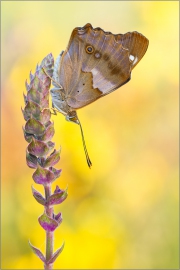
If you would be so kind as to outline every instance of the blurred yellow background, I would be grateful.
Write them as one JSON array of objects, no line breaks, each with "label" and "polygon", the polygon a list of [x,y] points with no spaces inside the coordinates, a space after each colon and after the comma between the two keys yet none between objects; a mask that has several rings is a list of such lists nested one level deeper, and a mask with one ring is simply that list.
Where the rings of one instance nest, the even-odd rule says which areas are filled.
[{"label": "blurred yellow background", "polygon": [[57,181],[61,188],[69,187],[69,196],[63,204],[55,207],[55,212],[62,211],[63,222],[55,232],[55,251],[65,239],[65,248],[54,264],[54,269],[122,269],[126,268],[137,269],[178,269],[178,139],[179,35],[178,29],[179,19],[179,1],[91,1],[2,1],[1,6],[1,31],[2,49],[1,53],[2,97],[1,109],[2,133],[1,139],[2,171],[1,178],[2,212],[2,269],[43,269],[43,263],[33,254],[28,245],[28,240],[44,252],[45,246],[45,233],[36,219],[43,213],[43,207],[34,200],[31,191],[31,185],[42,192],[43,188],[35,184],[32,179],[33,170],[27,167],[25,159],[26,142],[23,136],[22,127],[25,123],[21,111],[21,106],[24,107],[23,92],[26,92],[24,83],[31,69],[34,74],[36,64],[51,52],[55,58],[67,45],[72,29],[78,26],[83,26],[88,22],[95,27],[100,27],[115,34],[136,30],[146,36],[150,42],[148,50],[144,57],[133,71],[131,81],[120,89],[90,105],[78,111],[84,132],[87,146],[93,165],[91,171],[87,166],[83,149],[79,126],[66,122],[62,114],[52,117],[55,124],[55,135],[53,139],[57,148],[62,145],[61,160],[56,167],[63,170],[62,175]]}]

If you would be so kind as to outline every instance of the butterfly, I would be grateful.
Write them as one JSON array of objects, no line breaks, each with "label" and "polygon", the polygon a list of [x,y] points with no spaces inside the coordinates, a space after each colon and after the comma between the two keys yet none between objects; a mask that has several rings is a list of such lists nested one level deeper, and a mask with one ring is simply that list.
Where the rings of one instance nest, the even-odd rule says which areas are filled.
[{"label": "butterfly", "polygon": [[52,98],[52,104],[53,108],[64,115],[68,121],[76,123],[80,126],[85,154],[88,166],[91,167],[92,164],[87,151],[81,124],[78,118],[76,110],[81,108],[114,91],[128,82],[131,78],[131,73],[134,67],[137,65],[144,55],[148,47],[149,42],[147,38],[136,31],[123,34],[113,34],[110,32],[106,32],[100,28],[93,28],[91,24],[87,23],[84,27],[77,27],[73,30],[67,47],[65,51],[62,51],[55,61],[52,82],[54,86],[50,91]]}]

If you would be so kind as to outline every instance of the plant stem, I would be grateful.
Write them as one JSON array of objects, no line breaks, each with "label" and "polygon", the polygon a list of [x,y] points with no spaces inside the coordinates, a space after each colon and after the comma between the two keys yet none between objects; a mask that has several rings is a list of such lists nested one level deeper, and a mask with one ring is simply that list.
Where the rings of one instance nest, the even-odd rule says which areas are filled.
[{"label": "plant stem", "polygon": [[[54,235],[54,232],[50,232],[46,231],[46,261],[50,260],[53,254]],[[51,218],[53,218],[53,215],[54,211],[53,207],[46,206],[48,207],[45,207],[46,214]],[[47,199],[51,194],[51,184],[48,185],[44,187],[45,189],[45,193],[46,201]],[[45,267],[45,269],[53,269],[53,264],[46,264]]]}]

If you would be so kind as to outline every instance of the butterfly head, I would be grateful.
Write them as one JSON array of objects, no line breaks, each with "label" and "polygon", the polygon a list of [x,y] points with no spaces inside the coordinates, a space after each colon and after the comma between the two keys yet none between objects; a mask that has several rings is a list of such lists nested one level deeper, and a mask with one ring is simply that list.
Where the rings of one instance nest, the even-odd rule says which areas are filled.
[{"label": "butterfly head", "polygon": [[78,118],[77,115],[76,111],[71,111],[67,113],[66,116],[66,120],[77,124],[79,125],[79,123],[80,123]]}]

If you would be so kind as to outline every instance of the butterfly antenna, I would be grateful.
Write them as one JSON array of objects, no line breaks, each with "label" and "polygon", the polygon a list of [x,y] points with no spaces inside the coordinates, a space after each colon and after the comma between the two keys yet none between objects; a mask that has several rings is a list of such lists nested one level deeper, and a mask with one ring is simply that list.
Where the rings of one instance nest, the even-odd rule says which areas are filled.
[{"label": "butterfly antenna", "polygon": [[79,122],[79,123],[81,131],[82,138],[84,150],[86,157],[87,163],[89,167],[90,169],[92,165],[92,163],[89,157],[86,146],[83,132],[82,127],[80,121]]}]

